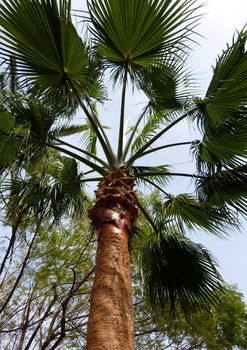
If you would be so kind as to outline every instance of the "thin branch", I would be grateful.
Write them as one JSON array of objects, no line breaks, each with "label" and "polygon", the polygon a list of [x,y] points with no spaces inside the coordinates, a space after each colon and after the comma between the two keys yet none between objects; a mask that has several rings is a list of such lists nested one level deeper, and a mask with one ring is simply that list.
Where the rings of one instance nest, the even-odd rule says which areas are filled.
[{"label": "thin branch", "polygon": [[[75,294],[78,290],[88,279],[94,272],[95,270],[95,265],[84,277],[83,279],[77,282],[75,280],[76,277],[74,273],[74,278],[73,283],[66,297],[62,303],[62,314],[60,324],[60,333],[59,337],[50,349],[51,350],[53,350],[59,345],[66,335],[66,312],[68,304],[70,300]],[[56,335],[53,332],[53,336],[48,339],[46,339],[42,346],[41,350],[42,350],[46,349],[50,342],[54,339]]]},{"label": "thin branch", "polygon": [[30,313],[31,309],[32,299],[32,295],[34,291],[32,290],[30,294],[30,296],[27,302],[27,304],[24,309],[23,312],[22,325],[22,329],[20,339],[17,350],[21,350],[23,346],[28,326]]},{"label": "thin branch", "polygon": [[42,324],[47,317],[51,314],[51,310],[53,306],[57,300],[57,296],[55,294],[54,296],[47,308],[43,316],[39,321],[38,324],[33,333],[29,339],[28,343],[27,344],[24,349],[24,350],[28,350],[32,343]]},{"label": "thin branch", "polygon": [[7,260],[9,256],[10,252],[12,249],[14,245],[19,224],[21,220],[21,218],[18,218],[18,220],[15,226],[13,228],[12,226],[12,231],[11,236],[8,247],[5,254],[1,264],[0,271],[0,275],[1,275],[3,271]]},{"label": "thin branch", "polygon": [[18,285],[26,267],[28,260],[30,256],[32,247],[37,235],[41,224],[41,220],[38,221],[35,232],[31,241],[26,255],[22,264],[22,266],[17,278],[7,298],[3,304],[0,310],[0,314],[2,313],[8,304],[12,297]]},{"label": "thin branch", "polygon": [[155,328],[145,331],[138,333],[135,334],[135,337],[137,337],[149,334],[156,332],[160,332],[161,330],[159,328],[155,327]]}]

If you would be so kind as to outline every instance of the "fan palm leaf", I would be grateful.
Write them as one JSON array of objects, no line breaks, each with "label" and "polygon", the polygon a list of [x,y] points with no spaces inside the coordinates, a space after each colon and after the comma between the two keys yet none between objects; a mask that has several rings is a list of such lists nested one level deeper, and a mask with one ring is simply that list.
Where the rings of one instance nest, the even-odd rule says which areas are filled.
[{"label": "fan palm leaf", "polygon": [[58,7],[57,1],[53,0],[32,1],[24,0],[11,1],[3,0],[0,5],[0,13],[1,37],[4,42],[4,52],[13,54],[17,62],[19,72],[25,79],[28,75],[43,92],[49,92],[55,96],[58,94],[71,95],[71,90],[84,91],[88,84],[89,79],[88,76],[89,63],[88,50],[79,37],[72,23],[69,13],[70,1],[61,1]]},{"label": "fan palm leaf", "polygon": [[88,5],[91,21],[93,25],[91,28],[99,47],[99,52],[104,59],[113,67],[120,67],[120,70],[128,65],[134,72],[136,67],[147,67],[161,58],[164,52],[168,52],[172,54],[174,49],[181,50],[181,46],[185,48],[187,39],[193,31],[193,28],[198,19],[198,15],[195,13],[199,6],[195,6],[195,1],[191,0],[175,1],[167,0],[163,2],[156,0],[153,1],[147,0],[142,1],[138,0],[114,0],[101,1],[89,0]]},{"label": "fan palm leaf", "polygon": [[173,311],[176,303],[179,303],[185,310],[195,306],[198,302],[202,306],[207,307],[212,304],[217,303],[217,299],[222,292],[222,279],[217,271],[215,262],[207,250],[199,244],[195,244],[187,238],[176,233],[160,232],[159,236],[150,240],[144,245],[142,259],[142,269],[145,289],[152,305],[160,307],[164,310],[169,301]]},{"label": "fan palm leaf", "polygon": [[200,200],[205,200],[211,204],[217,205],[218,207],[228,204],[239,210],[240,213],[246,214],[247,192],[247,168],[246,164],[232,169],[219,171],[202,179],[198,180],[197,185],[197,192]]},{"label": "fan palm leaf", "polygon": [[214,127],[219,125],[231,119],[234,123],[235,118],[239,118],[242,113],[244,118],[246,114],[246,110],[245,108],[247,100],[247,52],[245,48],[247,37],[247,31],[244,29],[233,38],[232,44],[227,46],[226,50],[224,50],[221,56],[219,56],[213,69],[213,75],[204,99],[202,100],[197,100],[198,112],[196,113],[196,117],[203,127],[205,131],[208,125]]},{"label": "fan palm leaf", "polygon": [[58,220],[64,215],[70,213],[73,215],[84,215],[89,202],[83,191],[82,183],[83,173],[78,171],[78,165],[74,159],[60,156],[56,153],[52,152],[48,158],[47,156],[35,163],[27,164],[25,168],[26,172],[25,179],[22,174],[10,182],[6,181],[2,184],[2,190],[6,193],[11,193],[9,208],[14,207],[16,211],[31,215],[32,213],[38,217],[54,218]]},{"label": "fan palm leaf", "polygon": [[160,228],[164,222],[168,221],[176,225],[182,233],[188,232],[192,230],[201,229],[205,230],[221,236],[227,234],[231,228],[237,226],[237,221],[230,212],[223,208],[221,210],[215,206],[209,206],[196,198],[189,194],[183,193],[176,196],[169,195],[161,196],[157,193],[151,196],[153,197],[152,210],[155,215],[155,222]]}]

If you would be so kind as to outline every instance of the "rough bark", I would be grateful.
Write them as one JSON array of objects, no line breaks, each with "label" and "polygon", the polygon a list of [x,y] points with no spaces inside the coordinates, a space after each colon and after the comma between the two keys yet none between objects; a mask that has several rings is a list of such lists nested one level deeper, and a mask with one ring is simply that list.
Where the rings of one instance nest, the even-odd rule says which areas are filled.
[{"label": "rough bark", "polygon": [[90,311],[88,324],[87,341],[86,350],[134,350],[134,328],[132,302],[132,293],[130,273],[130,262],[128,245],[128,241],[132,225],[137,215],[136,202],[136,198],[133,189],[133,179],[120,171],[116,171],[108,175],[100,184],[96,196],[96,203],[89,215],[93,223],[96,227],[98,236],[98,245],[96,263],[95,277],[90,300]]}]

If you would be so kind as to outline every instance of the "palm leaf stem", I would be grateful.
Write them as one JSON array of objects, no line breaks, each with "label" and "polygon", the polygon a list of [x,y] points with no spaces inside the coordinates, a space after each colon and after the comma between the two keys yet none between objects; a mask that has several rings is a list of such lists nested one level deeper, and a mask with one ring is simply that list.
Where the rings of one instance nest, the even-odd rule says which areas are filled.
[{"label": "palm leaf stem", "polygon": [[148,108],[148,105],[143,111],[139,117],[134,127],[128,140],[124,149],[123,155],[123,159],[124,161],[126,157],[130,148],[133,138],[141,121],[143,118]]},{"label": "palm leaf stem", "polygon": [[97,136],[103,150],[111,168],[112,169],[114,168],[115,160],[115,158],[111,150],[108,146],[102,135],[102,129],[103,129],[98,119],[99,118],[94,118],[98,121],[96,123],[94,119],[88,111],[85,105],[80,101],[80,105],[87,117],[93,129]]},{"label": "palm leaf stem", "polygon": [[105,175],[105,171],[103,168],[92,162],[87,159],[81,157],[75,153],[72,152],[66,149],[60,147],[53,144],[48,143],[35,140],[35,142],[57,150],[70,156],[71,157],[76,159],[80,161],[84,164],[91,168],[93,170],[97,172],[103,176]]},{"label": "palm leaf stem", "polygon": [[90,170],[86,172],[82,173],[85,175],[88,175],[96,171],[92,169],[93,170]]},{"label": "palm leaf stem", "polygon": [[71,87],[79,104],[84,112],[90,123],[94,131],[97,136],[102,148],[109,163],[111,169],[113,169],[115,164],[115,158],[112,152],[111,148],[109,148],[107,143],[104,139],[104,138],[102,134],[102,129],[103,129],[96,115],[94,114],[93,116],[91,115],[86,107],[83,102],[82,102],[77,90],[72,86]]},{"label": "palm leaf stem", "polygon": [[[104,178],[102,177],[96,177],[94,178],[90,178],[82,179],[79,181],[80,183],[91,182],[99,182]],[[73,183],[75,183],[74,181]]]},{"label": "palm leaf stem", "polygon": [[89,98],[86,99],[86,100],[88,104],[88,105],[90,108],[92,114],[94,115],[95,119],[97,122],[102,134],[107,145],[109,149],[111,155],[114,160],[115,158],[114,153],[112,149],[111,145],[107,136],[104,130],[104,126],[103,128],[99,121],[96,114],[93,109],[91,105],[91,103]]},{"label": "palm leaf stem", "polygon": [[170,195],[161,188],[161,187],[150,180],[145,178],[143,178],[143,181],[150,184],[152,186],[156,188],[161,192],[167,196],[168,196]]},{"label": "palm leaf stem", "polygon": [[172,173],[162,172],[156,171],[158,172],[148,172],[140,174],[141,173],[135,174],[134,173],[135,177],[139,178],[153,176],[161,175],[162,176],[178,176],[194,178],[204,179],[208,178],[206,176],[194,175],[195,174],[181,173]]},{"label": "palm leaf stem", "polygon": [[198,108],[195,108],[187,112],[173,122],[162,130],[151,139],[134,154],[128,161],[126,165],[127,169],[128,168],[132,165],[135,160],[141,157],[144,151],[148,148],[156,141],[165,133],[169,130],[174,126],[184,119],[188,116],[194,113],[197,109]]},{"label": "palm leaf stem", "polygon": [[137,199],[137,205],[140,210],[151,226],[158,235],[158,230],[154,222],[151,217],[141,204]]},{"label": "palm leaf stem", "polygon": [[175,143],[169,144],[154,148],[151,149],[147,151],[143,152],[144,153],[140,156],[142,157],[150,153],[152,153],[166,148],[179,146],[184,145],[189,145],[193,143],[193,141],[187,141],[189,142],[185,142]]},{"label": "palm leaf stem", "polygon": [[119,129],[118,148],[117,157],[118,165],[122,165],[121,164],[123,160],[123,149],[124,129],[124,125],[125,109],[125,105],[126,93],[127,83],[128,65],[127,63],[125,69],[123,79],[122,95],[121,100],[120,119]]},{"label": "palm leaf stem", "polygon": [[193,178],[204,179],[208,177],[206,176],[198,175],[185,173],[169,173],[168,175],[173,176],[177,176],[188,177]]},{"label": "palm leaf stem", "polygon": [[93,158],[95,160],[99,163],[103,165],[106,168],[108,168],[108,164],[106,163],[101,159],[96,156],[90,152],[88,152],[79,148],[68,143],[59,139],[55,138],[52,137],[53,140],[56,141],[61,144],[65,146],[67,146],[84,154],[88,156],[89,157]]}]

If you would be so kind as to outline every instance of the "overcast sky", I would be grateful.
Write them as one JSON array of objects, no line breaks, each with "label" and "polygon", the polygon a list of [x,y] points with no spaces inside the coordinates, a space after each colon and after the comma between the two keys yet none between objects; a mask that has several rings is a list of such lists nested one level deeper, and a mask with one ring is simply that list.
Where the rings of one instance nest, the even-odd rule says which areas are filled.
[{"label": "overcast sky", "polygon": [[[195,47],[192,56],[191,66],[192,66],[200,88],[199,90],[202,96],[210,80],[212,71],[211,66],[215,64],[215,60],[218,54],[220,54],[225,47],[227,42],[231,42],[235,29],[241,30],[247,22],[247,0],[208,0],[204,9],[205,14],[196,30],[204,37],[196,37],[199,45]],[[195,241],[202,242],[213,254],[216,258],[220,267],[220,270],[225,280],[229,283],[238,284],[238,288],[243,292],[247,302],[247,256],[246,252],[247,248],[247,223],[243,223],[243,228],[241,233],[237,232],[232,233],[230,237],[223,240],[213,236],[199,233],[192,236]],[[118,108],[117,104],[113,103],[101,111],[103,118],[114,119],[118,113]],[[129,118],[134,118],[133,113],[142,101],[142,96],[135,96],[134,100],[128,104],[127,114]],[[186,191],[187,184],[181,179],[175,182],[176,192],[182,191]],[[73,8],[85,8],[86,0],[74,0]],[[181,167],[184,159],[184,155],[182,151],[176,160]],[[183,127],[180,128],[179,134],[183,136]],[[115,97],[119,101],[119,95],[117,90]],[[114,131],[112,131],[112,137],[114,137]],[[174,156],[170,155],[170,160]],[[185,167],[190,166],[185,163]]]}]

